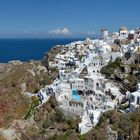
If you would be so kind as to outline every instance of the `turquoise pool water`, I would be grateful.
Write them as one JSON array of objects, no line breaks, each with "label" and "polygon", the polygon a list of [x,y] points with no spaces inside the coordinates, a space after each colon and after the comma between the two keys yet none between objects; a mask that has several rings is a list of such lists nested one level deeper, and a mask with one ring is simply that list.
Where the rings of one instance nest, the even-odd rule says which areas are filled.
[{"label": "turquoise pool water", "polygon": [[72,93],[72,98],[77,101],[80,101],[81,99],[80,95],[78,95],[76,90],[73,90]]}]

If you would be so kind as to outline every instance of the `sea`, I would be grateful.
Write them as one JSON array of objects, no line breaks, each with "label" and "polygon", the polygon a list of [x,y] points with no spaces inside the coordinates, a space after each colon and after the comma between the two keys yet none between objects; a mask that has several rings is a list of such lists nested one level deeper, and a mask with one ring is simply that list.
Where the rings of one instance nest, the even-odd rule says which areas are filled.
[{"label": "sea", "polygon": [[81,39],[0,39],[0,63],[7,63],[8,61],[15,60],[19,60],[25,62],[25,61],[34,60],[42,60],[44,56],[45,52],[49,51],[50,49],[56,45],[62,45],[68,44],[74,41],[83,40]]}]

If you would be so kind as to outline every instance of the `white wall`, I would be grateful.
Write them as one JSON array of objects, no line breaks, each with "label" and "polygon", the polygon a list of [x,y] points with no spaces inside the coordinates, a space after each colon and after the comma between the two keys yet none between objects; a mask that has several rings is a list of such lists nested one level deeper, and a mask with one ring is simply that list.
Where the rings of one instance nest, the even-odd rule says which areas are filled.
[{"label": "white wall", "polygon": [[81,90],[83,91],[85,89],[84,80],[85,79],[76,78],[78,79],[74,79],[72,83],[72,89]]},{"label": "white wall", "polygon": [[85,91],[91,90],[92,92],[94,89],[94,80],[90,78],[86,78],[84,79],[85,85]]}]

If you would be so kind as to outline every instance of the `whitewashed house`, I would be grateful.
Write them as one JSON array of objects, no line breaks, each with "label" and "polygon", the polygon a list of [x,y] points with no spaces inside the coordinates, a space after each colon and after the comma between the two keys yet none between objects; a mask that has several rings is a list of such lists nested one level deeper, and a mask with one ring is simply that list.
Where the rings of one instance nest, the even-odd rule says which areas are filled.
[{"label": "whitewashed house", "polygon": [[136,108],[137,110],[140,106],[140,84],[138,84],[138,86],[137,91],[131,93],[130,96],[130,106],[129,111],[132,112],[136,111]]},{"label": "whitewashed house", "polygon": [[106,82],[105,85],[104,92],[106,95],[107,96],[111,98],[109,99],[117,99],[120,104],[124,98],[125,100],[125,96],[121,94],[121,93],[118,87],[117,87],[111,82]]},{"label": "whitewashed house", "polygon": [[135,31],[135,32],[138,38],[139,36],[140,38],[140,28],[137,28]]},{"label": "whitewashed house", "polygon": [[100,71],[103,66],[105,66],[106,62],[105,64],[105,60],[99,57],[94,57],[91,61],[88,67],[89,74],[95,76],[100,76]]},{"label": "whitewashed house", "polygon": [[140,46],[140,39],[136,39],[136,45],[139,46]]},{"label": "whitewashed house", "polygon": [[92,72],[95,74],[100,73],[100,69],[105,65],[105,62],[101,57],[97,56],[98,57],[93,57],[93,58],[90,63],[89,66],[90,67],[92,67]]},{"label": "whitewashed house", "polygon": [[85,90],[86,92],[89,91],[94,91],[94,79],[93,78],[89,76],[85,76],[84,79],[85,86]]},{"label": "whitewashed house", "polygon": [[66,66],[66,62],[62,60],[59,60],[57,64],[57,67],[61,69],[65,68]]},{"label": "whitewashed house", "polygon": [[59,79],[63,81],[66,81],[68,78],[69,73],[68,73],[64,70],[59,70]]},{"label": "whitewashed house", "polygon": [[113,40],[118,38],[119,34],[119,32],[113,32],[111,35],[111,37]]},{"label": "whitewashed house", "polygon": [[56,100],[61,103],[62,103],[66,100],[70,99],[71,97],[71,91],[72,93],[70,86],[67,82],[61,82],[57,87],[56,93],[58,94],[55,94]]},{"label": "whitewashed house", "polygon": [[[64,70],[59,70],[59,79],[62,81],[66,81],[67,82],[71,79],[75,77],[76,77],[76,73],[74,76],[74,73],[70,73],[73,71],[70,69],[66,69]],[[77,75],[77,77],[78,77],[78,76]]]},{"label": "whitewashed house", "polygon": [[121,28],[120,26],[119,33],[120,39],[124,39],[127,38],[129,33],[126,27],[122,26]]},{"label": "whitewashed house", "polygon": [[84,91],[85,88],[84,79],[80,78],[76,78],[72,80],[72,89],[75,90]]}]

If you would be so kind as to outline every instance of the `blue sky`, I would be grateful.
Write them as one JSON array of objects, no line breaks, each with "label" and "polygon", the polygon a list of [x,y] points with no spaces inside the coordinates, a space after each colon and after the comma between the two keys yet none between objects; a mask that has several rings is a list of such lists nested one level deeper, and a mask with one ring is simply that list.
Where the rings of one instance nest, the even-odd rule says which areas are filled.
[{"label": "blue sky", "polygon": [[120,26],[124,25],[130,29],[135,28],[140,26],[140,14],[139,16],[140,10],[139,6],[140,4],[140,0],[0,0],[0,37],[43,37],[66,36],[70,37],[74,36],[90,34],[91,35],[95,33],[98,34],[101,28],[106,28],[110,31],[117,31]]}]

